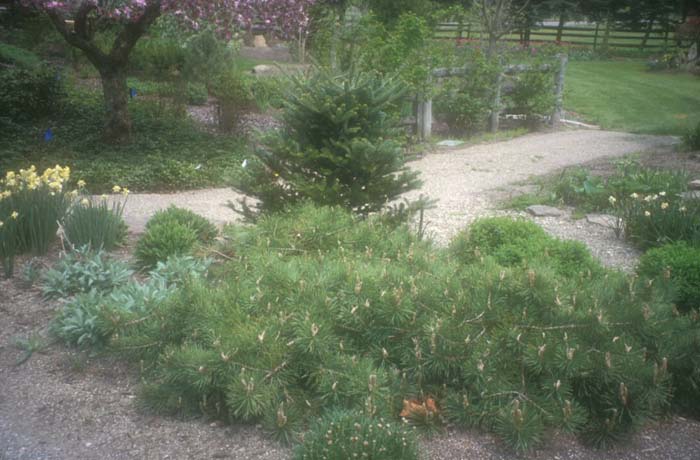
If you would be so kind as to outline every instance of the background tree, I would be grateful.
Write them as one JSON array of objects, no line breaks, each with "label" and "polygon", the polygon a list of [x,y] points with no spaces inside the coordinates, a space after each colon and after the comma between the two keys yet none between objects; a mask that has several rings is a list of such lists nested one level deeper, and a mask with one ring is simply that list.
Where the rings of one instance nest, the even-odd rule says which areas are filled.
[{"label": "background tree", "polygon": [[[23,3],[46,13],[55,27],[68,43],[82,51],[99,72],[102,83],[106,114],[106,121],[103,134],[105,140],[112,142],[123,142],[129,140],[132,124],[128,108],[128,93],[126,81],[129,56],[138,41],[161,15],[167,13],[174,13],[185,23],[196,28],[205,23],[212,23],[223,37],[230,38],[237,28],[251,28],[255,19],[273,26],[283,34],[289,35],[297,33],[308,24],[307,8],[314,0],[198,0],[114,0],[97,2],[93,0],[56,1],[42,0],[27,0]],[[106,50],[99,47],[95,39],[96,33],[108,28],[117,32],[110,48]]]},{"label": "background tree", "polygon": [[496,49],[497,42],[504,36],[508,34],[517,27],[518,23],[529,4],[529,0],[520,1],[514,0],[475,0],[474,5],[475,11],[479,18],[482,28],[487,34],[488,40],[487,55],[492,56]]}]

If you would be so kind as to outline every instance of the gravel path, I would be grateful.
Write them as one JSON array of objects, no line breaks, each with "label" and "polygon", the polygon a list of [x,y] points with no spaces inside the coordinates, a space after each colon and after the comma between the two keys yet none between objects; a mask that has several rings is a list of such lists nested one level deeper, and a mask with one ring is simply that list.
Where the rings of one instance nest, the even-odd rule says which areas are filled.
[{"label": "gravel path", "polygon": [[[424,184],[421,190],[410,193],[409,198],[424,194],[438,200],[436,208],[427,212],[428,230],[439,243],[444,244],[457,232],[479,216],[499,214],[516,214],[496,209],[499,201],[520,190],[516,184],[531,177],[551,173],[565,167],[605,158],[670,147],[677,139],[667,136],[646,136],[615,132],[582,130],[568,130],[527,135],[503,142],[482,144],[460,149],[440,150],[410,164],[412,168],[421,171]],[[208,189],[172,194],[131,194],[125,213],[125,218],[132,232],[141,233],[149,217],[155,212],[172,204],[190,209],[219,224],[235,221],[238,216],[225,205],[228,201],[234,202],[242,196],[229,189]],[[606,265],[627,269],[634,265],[639,253],[616,237],[610,229],[574,220],[568,214],[560,218],[535,218],[537,222],[552,234],[565,239],[578,239],[588,244],[594,254]]]}]

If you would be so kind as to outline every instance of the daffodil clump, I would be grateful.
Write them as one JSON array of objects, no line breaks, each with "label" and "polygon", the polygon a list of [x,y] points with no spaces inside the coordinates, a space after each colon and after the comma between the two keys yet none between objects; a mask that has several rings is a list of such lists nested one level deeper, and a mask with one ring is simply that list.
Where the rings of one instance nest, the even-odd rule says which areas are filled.
[{"label": "daffodil clump", "polygon": [[627,196],[616,198],[610,195],[609,202],[619,220],[621,229],[627,239],[644,249],[663,245],[669,242],[682,241],[693,243],[700,242],[700,205],[697,199],[689,199],[682,194],[675,194],[661,191],[657,193],[645,194],[634,192]]},{"label": "daffodil clump", "polygon": [[71,192],[73,202],[66,216],[64,226],[64,234],[69,243],[74,247],[88,246],[94,249],[111,250],[125,240],[127,233],[127,226],[123,219],[124,208],[130,191],[126,188],[115,184],[112,189],[114,196],[110,197],[106,194],[99,197],[93,197],[85,192],[86,183],[81,180],[77,182],[78,190]]},{"label": "daffodil clump", "polygon": [[[43,173],[39,173],[34,165],[27,169],[20,169],[19,172],[8,171],[0,182],[0,219],[3,223],[4,230],[0,235],[2,242],[2,257],[4,261],[6,275],[12,275],[12,261],[15,255],[30,251],[35,254],[41,255],[46,253],[50,244],[55,238],[59,221],[61,221],[70,203],[70,198],[64,190],[70,178],[70,168],[57,165],[55,167],[46,169]],[[11,221],[11,225],[6,224]]]},{"label": "daffodil clump", "polygon": [[[121,241],[125,234],[125,225],[121,217],[125,200],[114,200],[109,204],[106,196],[97,202],[87,194],[85,181],[77,180],[77,189],[67,190],[72,175],[70,167],[57,165],[40,173],[33,164],[27,169],[21,169],[17,172],[9,170],[0,182],[0,255],[6,276],[12,276],[14,256],[27,252],[37,255],[44,255],[57,235],[59,225],[66,226],[65,236],[73,243],[79,245],[90,244],[96,246],[112,248],[114,240]],[[125,197],[129,194],[129,190],[116,185],[112,191]]]}]

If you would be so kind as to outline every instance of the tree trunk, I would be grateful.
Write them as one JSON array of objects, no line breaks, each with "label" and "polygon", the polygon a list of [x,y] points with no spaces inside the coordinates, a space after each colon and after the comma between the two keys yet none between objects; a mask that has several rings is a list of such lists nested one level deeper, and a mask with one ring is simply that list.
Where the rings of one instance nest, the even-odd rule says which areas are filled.
[{"label": "tree trunk", "polygon": [[112,143],[124,143],[130,141],[132,123],[128,108],[128,102],[129,94],[127,86],[126,69],[117,68],[100,69],[106,113],[106,120],[103,135],[105,141]]},{"label": "tree trunk", "polygon": [[563,37],[563,33],[566,20],[566,15],[564,11],[561,11],[559,16],[559,20],[557,28],[556,36],[555,40],[557,43],[561,43]]}]

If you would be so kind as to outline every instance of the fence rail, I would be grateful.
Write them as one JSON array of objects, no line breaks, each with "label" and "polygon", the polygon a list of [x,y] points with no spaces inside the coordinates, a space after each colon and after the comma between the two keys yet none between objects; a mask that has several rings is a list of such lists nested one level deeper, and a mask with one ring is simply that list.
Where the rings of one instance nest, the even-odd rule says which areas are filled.
[{"label": "fence rail", "polygon": [[[561,27],[548,25],[538,25],[527,31],[516,31],[503,37],[503,41],[524,43],[557,42],[574,45],[585,46],[590,46],[594,49],[601,48],[635,48],[643,50],[665,49],[677,46],[680,42],[670,28],[655,28],[647,30],[634,30],[613,25],[598,24],[594,26]],[[487,35],[477,23],[441,22],[437,24],[434,33],[435,39],[453,40],[478,41],[487,39]]]}]

